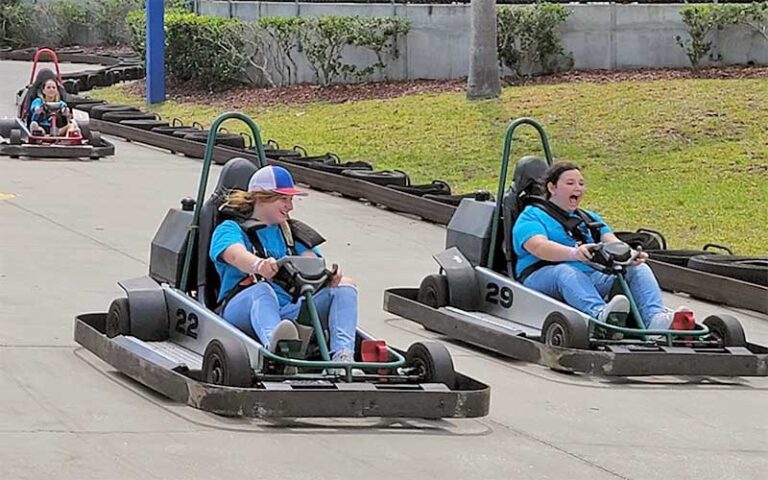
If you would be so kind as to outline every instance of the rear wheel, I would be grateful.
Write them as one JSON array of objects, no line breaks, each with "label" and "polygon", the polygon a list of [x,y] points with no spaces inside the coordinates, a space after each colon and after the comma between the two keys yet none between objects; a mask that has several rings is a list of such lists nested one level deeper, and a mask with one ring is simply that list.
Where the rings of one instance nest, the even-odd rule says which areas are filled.
[{"label": "rear wheel", "polygon": [[542,342],[548,346],[563,348],[588,349],[590,345],[589,338],[589,330],[587,322],[578,315],[569,312],[565,313],[561,312],[552,312],[547,317],[542,328]]},{"label": "rear wheel", "polygon": [[22,141],[21,130],[17,129],[12,129],[10,133],[9,140],[11,145],[21,145]]},{"label": "rear wheel", "polygon": [[110,304],[105,323],[105,333],[108,338],[113,338],[119,335],[126,335],[130,334],[130,312],[128,299],[123,297],[124,298],[117,298]]},{"label": "rear wheel", "polygon": [[415,369],[420,378],[423,383],[441,383],[446,385],[449,389],[454,389],[456,384],[456,374],[450,354],[446,347],[440,343],[427,341],[412,344],[409,348],[406,354],[406,365]]},{"label": "rear wheel", "polygon": [[737,347],[746,346],[747,342],[745,333],[741,324],[735,317],[727,314],[722,314],[718,315],[711,315],[704,320],[703,324],[709,328],[713,336],[722,342],[723,346],[728,347]]},{"label": "rear wheel", "polygon": [[212,384],[236,387],[252,387],[252,374],[248,351],[239,339],[213,339],[207,346],[204,354],[202,372],[202,378],[204,382]]},{"label": "rear wheel", "polygon": [[417,299],[419,302],[432,308],[439,308],[449,305],[449,293],[448,282],[446,276],[438,274],[431,274],[424,278],[420,285]]}]

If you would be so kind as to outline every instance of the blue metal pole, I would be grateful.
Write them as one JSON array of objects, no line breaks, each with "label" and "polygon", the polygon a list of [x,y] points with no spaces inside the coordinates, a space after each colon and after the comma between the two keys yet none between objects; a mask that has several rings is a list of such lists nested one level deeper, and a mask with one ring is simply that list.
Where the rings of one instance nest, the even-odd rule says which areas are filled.
[{"label": "blue metal pole", "polygon": [[146,0],[146,14],[147,18],[146,41],[146,96],[148,104],[162,103],[165,99],[164,37],[164,0]]}]

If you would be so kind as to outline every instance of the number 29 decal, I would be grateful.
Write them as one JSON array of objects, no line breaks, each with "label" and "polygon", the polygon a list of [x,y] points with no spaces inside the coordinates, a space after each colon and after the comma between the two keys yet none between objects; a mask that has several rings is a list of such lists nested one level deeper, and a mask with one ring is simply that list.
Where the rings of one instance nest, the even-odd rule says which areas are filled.
[{"label": "number 29 decal", "polygon": [[513,293],[511,288],[504,286],[501,287],[493,282],[489,282],[486,287],[487,291],[485,298],[486,302],[493,304],[502,306],[504,308],[510,308],[513,303]]},{"label": "number 29 decal", "polygon": [[191,313],[187,314],[184,309],[180,308],[176,311],[177,320],[175,330],[180,333],[194,339],[198,337],[197,331],[199,320],[195,313]]}]

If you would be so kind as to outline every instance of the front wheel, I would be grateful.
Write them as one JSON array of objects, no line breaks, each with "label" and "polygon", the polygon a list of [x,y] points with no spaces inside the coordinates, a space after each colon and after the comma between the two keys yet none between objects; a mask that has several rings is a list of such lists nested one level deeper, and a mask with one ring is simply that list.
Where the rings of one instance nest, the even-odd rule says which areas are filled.
[{"label": "front wheel", "polygon": [[578,315],[571,312],[564,313],[555,311],[549,314],[545,320],[542,330],[542,342],[548,346],[563,348],[589,349],[590,345],[589,336],[589,330],[587,322]]},{"label": "front wheel", "polygon": [[211,339],[205,350],[203,358],[202,375],[202,380],[207,383],[218,385],[237,387],[252,387],[252,374],[249,356],[244,344],[238,339]]},{"label": "front wheel", "polygon": [[425,383],[442,383],[451,389],[455,389],[456,379],[456,374],[450,354],[446,347],[440,343],[427,341],[412,344],[409,348],[406,354],[406,366],[414,368],[417,372],[421,381]]},{"label": "front wheel", "polygon": [[105,333],[108,338],[113,338],[119,335],[130,335],[130,317],[129,302],[127,298],[123,297],[116,299],[110,304],[105,323]]},{"label": "front wheel", "polygon": [[703,320],[703,324],[709,328],[713,337],[721,341],[724,347],[741,347],[747,344],[745,332],[739,320],[733,316],[726,314],[712,315]]}]

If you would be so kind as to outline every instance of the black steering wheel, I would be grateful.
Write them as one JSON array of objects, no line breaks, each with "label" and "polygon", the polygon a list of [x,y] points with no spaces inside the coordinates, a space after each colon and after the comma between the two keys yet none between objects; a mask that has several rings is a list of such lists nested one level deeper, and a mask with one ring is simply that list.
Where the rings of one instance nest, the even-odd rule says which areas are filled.
[{"label": "black steering wheel", "polygon": [[593,268],[603,273],[612,274],[616,274],[626,269],[636,258],[640,254],[641,249],[634,250],[626,243],[619,241],[612,242],[601,242],[588,249],[593,255],[591,260],[585,262]]},{"label": "black steering wheel", "polygon": [[272,279],[272,281],[283,288],[286,292],[292,296],[295,301],[307,292],[314,293],[325,287],[331,279],[338,271],[338,265],[333,264],[330,270],[326,268],[325,259],[319,257],[297,256],[287,256],[276,261],[279,268],[277,273]]}]

